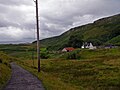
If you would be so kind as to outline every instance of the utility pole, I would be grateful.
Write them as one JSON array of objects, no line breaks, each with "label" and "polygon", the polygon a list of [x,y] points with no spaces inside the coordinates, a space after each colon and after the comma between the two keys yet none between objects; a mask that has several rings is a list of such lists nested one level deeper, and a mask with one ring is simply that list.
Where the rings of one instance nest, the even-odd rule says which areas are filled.
[{"label": "utility pole", "polygon": [[39,22],[38,9],[38,0],[35,1],[36,5],[36,17],[37,29],[37,53],[38,65],[38,72],[40,72],[40,47],[39,43],[40,45],[39,40]]}]

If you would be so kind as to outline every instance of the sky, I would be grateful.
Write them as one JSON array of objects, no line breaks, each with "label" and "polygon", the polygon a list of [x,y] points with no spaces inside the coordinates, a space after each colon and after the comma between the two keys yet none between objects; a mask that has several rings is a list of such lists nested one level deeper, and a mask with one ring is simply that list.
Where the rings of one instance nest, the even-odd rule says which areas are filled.
[{"label": "sky", "polygon": [[[40,39],[42,39],[59,35],[63,33],[71,28],[78,26],[84,25],[88,23],[91,23],[98,19],[105,17],[111,16],[116,14],[120,14],[120,0],[38,0],[39,4],[39,14],[40,34]],[[0,43],[28,43],[36,40],[36,21],[35,6],[35,2],[32,0],[0,0]]]}]

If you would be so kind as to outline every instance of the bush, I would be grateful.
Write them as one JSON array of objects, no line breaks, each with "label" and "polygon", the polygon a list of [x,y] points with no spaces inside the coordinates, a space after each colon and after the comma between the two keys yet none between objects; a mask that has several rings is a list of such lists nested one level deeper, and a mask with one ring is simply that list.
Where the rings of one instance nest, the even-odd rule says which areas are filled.
[{"label": "bush", "polygon": [[79,51],[73,51],[68,53],[67,52],[66,59],[80,59],[80,56]]},{"label": "bush", "polygon": [[46,52],[41,52],[40,55],[41,58],[44,59],[48,59],[49,57],[48,53]]}]

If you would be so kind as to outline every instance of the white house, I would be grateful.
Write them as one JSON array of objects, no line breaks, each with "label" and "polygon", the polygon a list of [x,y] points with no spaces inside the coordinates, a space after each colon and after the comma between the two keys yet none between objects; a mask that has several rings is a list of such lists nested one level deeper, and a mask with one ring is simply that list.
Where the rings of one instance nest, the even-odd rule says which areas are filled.
[{"label": "white house", "polygon": [[88,43],[84,44],[83,42],[83,46],[80,48],[85,48],[92,49],[96,49],[96,46],[92,46],[94,45],[92,43]]},{"label": "white house", "polygon": [[96,46],[93,46],[91,42],[89,45],[89,49],[96,49]]},{"label": "white house", "polygon": [[82,49],[85,48],[84,42],[83,45],[81,47]]}]

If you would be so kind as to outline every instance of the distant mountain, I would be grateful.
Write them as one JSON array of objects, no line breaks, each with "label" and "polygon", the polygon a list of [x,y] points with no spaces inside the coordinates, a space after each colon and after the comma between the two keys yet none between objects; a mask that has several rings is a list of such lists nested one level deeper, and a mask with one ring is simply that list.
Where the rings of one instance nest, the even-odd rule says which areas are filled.
[{"label": "distant mountain", "polygon": [[[47,47],[49,49],[54,50],[58,50],[63,48],[67,46],[69,46],[70,37],[73,36],[75,36],[79,38],[80,36],[80,40],[82,40],[84,42],[91,42],[95,45],[112,44],[116,45],[120,45],[120,14],[119,14],[117,15],[116,15],[104,18],[98,20],[93,23],[92,23],[85,25],[73,28],[72,28],[68,31],[64,33],[59,36],[54,37],[41,40],[40,43],[42,47]],[[35,43],[34,41],[33,43]]]}]

